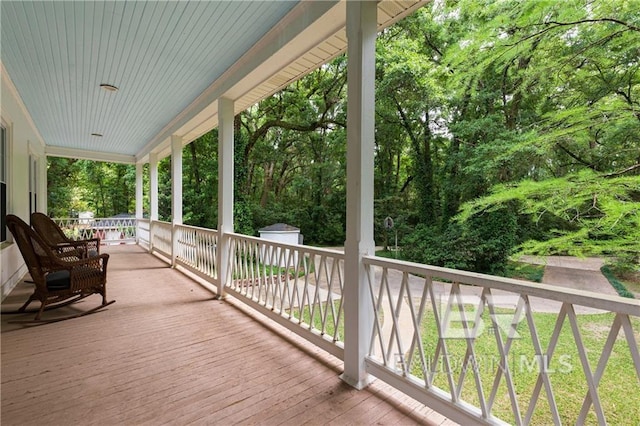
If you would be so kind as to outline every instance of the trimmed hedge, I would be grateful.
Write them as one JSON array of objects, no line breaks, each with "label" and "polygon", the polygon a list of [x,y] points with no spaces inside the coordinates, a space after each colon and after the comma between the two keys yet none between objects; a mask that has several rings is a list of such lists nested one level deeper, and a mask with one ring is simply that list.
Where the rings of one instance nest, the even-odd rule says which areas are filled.
[{"label": "trimmed hedge", "polygon": [[611,270],[606,266],[601,267],[601,271],[611,284],[620,296],[628,298],[635,298],[633,294],[629,291],[627,289],[624,284],[617,279],[613,274]]}]

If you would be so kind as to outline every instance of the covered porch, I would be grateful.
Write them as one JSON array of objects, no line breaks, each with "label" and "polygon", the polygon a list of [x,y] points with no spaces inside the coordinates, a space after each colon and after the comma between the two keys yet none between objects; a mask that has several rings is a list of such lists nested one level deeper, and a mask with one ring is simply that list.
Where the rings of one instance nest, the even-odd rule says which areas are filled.
[{"label": "covered porch", "polygon": [[[13,316],[2,316],[2,425],[49,424],[423,424],[455,424],[428,407],[378,381],[364,391],[357,391],[340,380],[342,361],[234,300],[220,301],[208,290],[137,245],[112,245],[103,250],[111,255],[108,287],[109,297],[118,301],[102,312],[82,318],[25,329],[21,326],[7,323]],[[3,309],[22,302],[30,291],[29,284],[22,283],[4,300]],[[80,309],[95,302],[90,298],[76,306]]]}]

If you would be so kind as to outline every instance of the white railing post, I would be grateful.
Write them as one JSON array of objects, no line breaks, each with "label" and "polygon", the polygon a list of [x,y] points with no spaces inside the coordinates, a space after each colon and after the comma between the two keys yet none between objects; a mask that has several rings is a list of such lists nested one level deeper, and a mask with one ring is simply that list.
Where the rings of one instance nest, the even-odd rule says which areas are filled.
[{"label": "white railing post", "polygon": [[370,293],[367,286],[366,273],[363,261],[363,255],[373,254],[374,249],[373,230],[373,206],[374,119],[375,63],[375,46],[377,26],[377,1],[348,1],[347,6],[348,73],[347,142],[347,215],[345,253],[345,278],[344,293],[345,337],[344,346],[345,352],[343,380],[357,389],[362,389],[371,381],[365,367],[365,358],[367,354],[373,326],[373,311]]},{"label": "white railing post", "polygon": [[176,265],[176,259],[178,251],[178,225],[182,224],[182,138],[172,135],[171,140],[171,161],[172,201],[171,205],[172,209],[172,230],[171,232],[172,238],[171,263],[174,268]]},{"label": "white railing post", "polygon": [[218,101],[219,130],[218,136],[218,241],[216,265],[218,284],[218,294],[220,298],[224,297],[224,289],[228,276],[230,249],[229,233],[234,232],[234,219],[233,214],[234,194],[234,101],[221,97]]},{"label": "white railing post", "polygon": [[135,213],[136,221],[136,244],[139,244],[138,220],[143,218],[143,163],[136,163],[136,209]]}]

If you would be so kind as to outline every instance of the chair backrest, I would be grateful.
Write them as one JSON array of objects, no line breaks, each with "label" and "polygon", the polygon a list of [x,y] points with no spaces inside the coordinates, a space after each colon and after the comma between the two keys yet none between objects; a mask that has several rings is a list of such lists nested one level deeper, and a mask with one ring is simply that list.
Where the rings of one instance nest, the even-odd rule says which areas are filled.
[{"label": "chair backrest", "polygon": [[16,242],[34,282],[39,286],[46,286],[45,277],[45,272],[50,271],[56,263],[56,257],[45,241],[25,222],[17,216],[11,214],[6,216],[6,223]]},{"label": "chair backrest", "polygon": [[35,212],[31,214],[31,225],[33,228],[49,246],[53,247],[59,244],[69,242],[70,240],[64,233],[62,229],[50,218],[46,214],[39,212]]}]

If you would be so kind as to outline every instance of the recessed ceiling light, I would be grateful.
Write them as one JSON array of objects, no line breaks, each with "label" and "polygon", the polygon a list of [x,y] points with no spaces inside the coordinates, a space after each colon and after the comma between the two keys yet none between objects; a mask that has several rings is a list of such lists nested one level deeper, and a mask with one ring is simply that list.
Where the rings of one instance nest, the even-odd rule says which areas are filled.
[{"label": "recessed ceiling light", "polygon": [[103,137],[103,134],[99,133],[91,133],[92,136],[99,137]]},{"label": "recessed ceiling light", "polygon": [[100,83],[100,87],[105,90],[111,92],[116,92],[119,90],[118,87],[115,86],[110,84],[103,84],[105,83],[101,84]]}]

